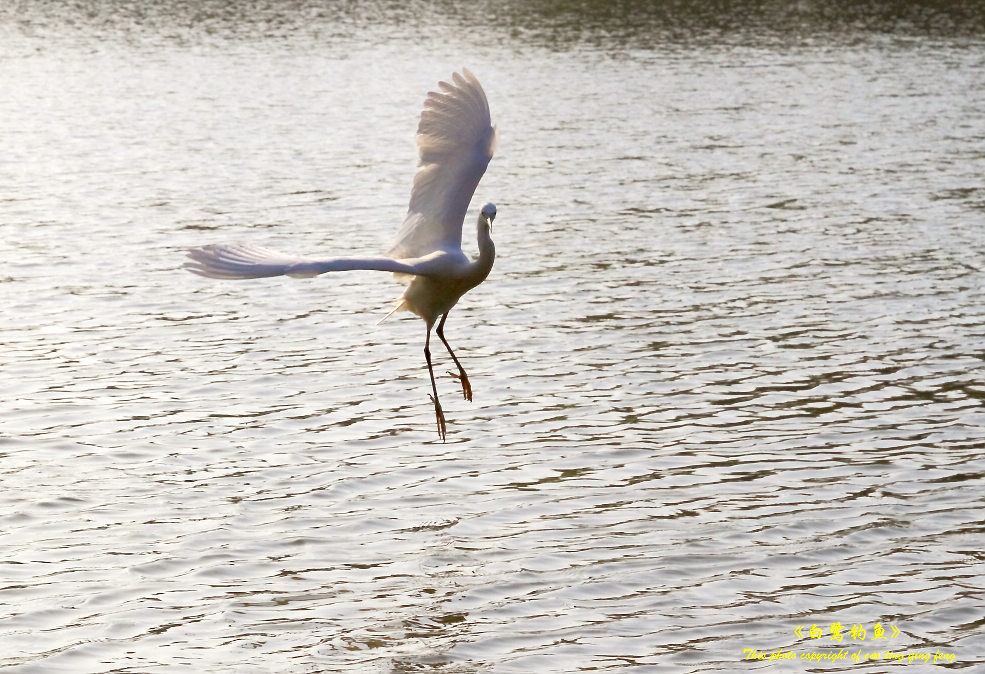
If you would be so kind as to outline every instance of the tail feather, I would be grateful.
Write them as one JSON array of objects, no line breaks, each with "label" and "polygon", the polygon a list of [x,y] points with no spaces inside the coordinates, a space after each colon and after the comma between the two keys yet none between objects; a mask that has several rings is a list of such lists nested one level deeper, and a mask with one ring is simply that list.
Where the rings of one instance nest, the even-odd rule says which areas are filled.
[{"label": "tail feather", "polygon": [[396,304],[393,309],[380,320],[377,324],[378,326],[387,320],[395,313],[399,311],[406,310],[407,308],[405,299],[401,298]]}]

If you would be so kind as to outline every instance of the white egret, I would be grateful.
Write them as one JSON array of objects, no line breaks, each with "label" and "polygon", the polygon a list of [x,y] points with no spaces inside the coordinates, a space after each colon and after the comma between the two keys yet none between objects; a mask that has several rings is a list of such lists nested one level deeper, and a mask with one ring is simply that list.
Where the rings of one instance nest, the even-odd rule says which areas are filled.
[{"label": "white egret", "polygon": [[460,381],[465,399],[472,401],[472,391],[467,374],[445,338],[443,329],[449,312],[466,292],[480,284],[489,274],[496,254],[490,231],[497,209],[489,202],[482,207],[477,221],[478,259],[472,260],[461,251],[462,227],[469,203],[494,151],[496,137],[484,91],[475,76],[465,69],[452,75],[452,83],[439,82],[439,90],[427,93],[416,136],[420,159],[419,168],[413,182],[408,212],[398,233],[396,242],[384,257],[341,257],[322,259],[296,256],[261,247],[242,245],[210,245],[190,250],[184,267],[197,274],[216,279],[247,279],[278,276],[309,277],[332,271],[375,270],[392,272],[407,287],[394,309],[383,320],[397,311],[410,311],[425,320],[427,328],[424,352],[430,378],[438,433],[443,441],[446,435],[446,422],[437,391],[429,346],[431,330],[440,317],[436,332],[458,368],[458,374],[450,373]]}]

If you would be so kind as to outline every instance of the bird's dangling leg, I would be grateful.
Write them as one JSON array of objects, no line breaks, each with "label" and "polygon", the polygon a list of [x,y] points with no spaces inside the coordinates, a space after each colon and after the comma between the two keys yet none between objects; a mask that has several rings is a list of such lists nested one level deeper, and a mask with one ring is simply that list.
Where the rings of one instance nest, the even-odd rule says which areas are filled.
[{"label": "bird's dangling leg", "polygon": [[436,421],[439,435],[444,443],[446,436],[446,424],[444,415],[438,398],[438,394],[431,361],[431,356],[429,347],[430,333],[430,326],[429,324],[424,351],[431,381],[433,393],[430,397],[435,407]]},{"label": "bird's dangling leg", "polygon": [[437,333],[439,337],[445,346],[459,370],[458,374],[449,371],[449,374],[459,380],[462,386],[463,394],[466,400],[472,402],[472,391],[468,377],[464,369],[445,338],[443,332],[444,323],[449,313],[445,313],[438,324]]}]

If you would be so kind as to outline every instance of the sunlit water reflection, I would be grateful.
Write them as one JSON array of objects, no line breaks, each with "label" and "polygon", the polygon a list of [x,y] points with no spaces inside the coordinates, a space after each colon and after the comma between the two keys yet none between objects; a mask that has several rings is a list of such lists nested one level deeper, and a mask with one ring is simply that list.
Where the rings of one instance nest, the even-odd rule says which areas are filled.
[{"label": "sunlit water reflection", "polygon": [[[435,10],[437,30],[417,36],[399,21],[302,5],[233,30],[219,9],[198,19],[91,12],[74,22],[48,2],[33,14],[4,16],[0,69],[0,220],[3,401],[0,405],[0,663],[28,671],[574,671],[579,668],[696,671],[782,668],[778,663],[741,662],[743,649],[811,651],[838,646],[826,631],[831,623],[899,626],[892,650],[954,652],[958,668],[984,660],[982,543],[985,196],[985,45],[974,36],[882,35],[732,38],[647,43],[645,31],[547,21],[504,28],[499,14],[483,40]],[[242,241],[302,252],[374,253],[386,247],[403,213],[415,159],[412,135],[424,91],[461,64],[475,70],[487,89],[503,140],[475,199],[498,203],[496,268],[452,313],[447,332],[472,375],[475,403],[462,401],[451,378],[439,382],[449,422],[448,444],[436,441],[417,319],[374,325],[401,290],[387,276],[366,272],[301,281],[213,282],[179,271],[184,248],[209,242]],[[824,626],[822,639],[797,638],[795,628]],[[813,668],[839,672],[865,667],[842,661]],[[845,637],[851,651],[887,648]]]}]

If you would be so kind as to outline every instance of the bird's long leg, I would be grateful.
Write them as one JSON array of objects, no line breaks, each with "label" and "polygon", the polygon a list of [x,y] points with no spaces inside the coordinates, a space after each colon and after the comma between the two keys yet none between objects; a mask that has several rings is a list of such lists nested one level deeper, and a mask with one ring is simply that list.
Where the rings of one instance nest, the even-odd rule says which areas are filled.
[{"label": "bird's long leg", "polygon": [[429,345],[431,325],[428,325],[428,329],[424,351],[429,372],[433,392],[433,396],[429,396],[434,404],[438,431],[439,435],[444,443],[446,435],[446,423],[440,403],[438,399],[438,395],[431,359],[431,355]]},{"label": "bird's long leg", "polygon": [[465,399],[472,402],[472,391],[468,377],[463,367],[451,348],[444,336],[443,329],[448,313],[444,313],[437,327],[437,334],[445,346],[459,370],[459,374],[448,372],[460,381]]}]

